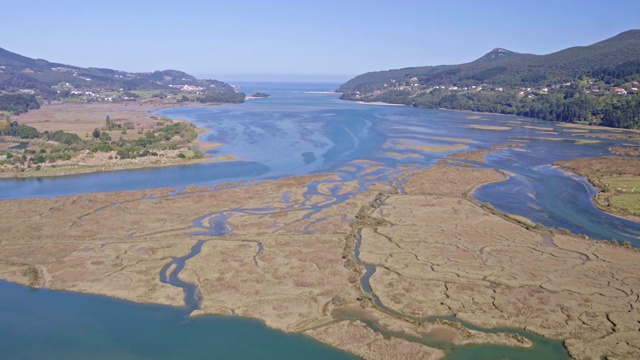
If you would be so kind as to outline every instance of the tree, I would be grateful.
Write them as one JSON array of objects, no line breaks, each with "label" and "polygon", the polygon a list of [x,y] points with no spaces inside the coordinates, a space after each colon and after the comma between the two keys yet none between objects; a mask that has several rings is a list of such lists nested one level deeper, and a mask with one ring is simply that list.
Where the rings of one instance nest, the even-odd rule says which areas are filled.
[{"label": "tree", "polygon": [[38,109],[40,106],[36,98],[33,94],[0,94],[0,111],[7,111],[15,115],[18,115],[32,109]]},{"label": "tree", "polygon": [[101,133],[99,129],[97,128],[95,128],[92,133],[93,138],[97,139],[98,138],[100,137]]},{"label": "tree", "polygon": [[110,135],[107,132],[103,131],[99,133],[99,136],[100,140],[105,141],[111,141],[112,139]]}]

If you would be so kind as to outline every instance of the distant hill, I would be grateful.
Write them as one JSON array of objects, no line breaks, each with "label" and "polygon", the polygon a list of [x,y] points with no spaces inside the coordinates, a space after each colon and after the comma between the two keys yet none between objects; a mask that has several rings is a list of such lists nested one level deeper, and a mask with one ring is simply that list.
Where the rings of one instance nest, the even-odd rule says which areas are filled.
[{"label": "distant hill", "polygon": [[24,98],[37,98],[42,101],[51,100],[64,100],[68,98],[80,98],[85,101],[106,101],[131,100],[131,96],[121,96],[126,93],[131,94],[142,91],[156,92],[158,97],[175,95],[184,100],[181,96],[198,101],[203,99],[209,102],[244,102],[244,94],[237,93],[231,85],[218,80],[201,80],[181,71],[173,70],[158,71],[147,73],[134,73],[102,68],[86,68],[50,62],[46,60],[29,58],[0,48],[0,110],[15,111],[2,108],[3,104],[9,102],[17,96]]},{"label": "distant hill", "polygon": [[364,101],[383,101],[422,107],[494,112],[534,117],[546,120],[600,124],[608,126],[634,128],[640,126],[638,83],[640,79],[640,30],[629,30],[609,39],[587,46],[574,47],[546,55],[521,54],[500,48],[496,48],[473,62],[456,65],[427,66],[372,72],[357,76],[344,84],[339,89],[344,99]]}]

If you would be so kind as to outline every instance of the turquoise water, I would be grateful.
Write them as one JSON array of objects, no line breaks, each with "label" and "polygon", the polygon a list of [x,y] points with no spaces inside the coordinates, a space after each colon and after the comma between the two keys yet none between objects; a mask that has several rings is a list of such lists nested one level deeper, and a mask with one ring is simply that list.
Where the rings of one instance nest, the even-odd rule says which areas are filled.
[{"label": "turquoise water", "polygon": [[[515,174],[510,180],[482,187],[473,194],[480,200],[492,203],[497,209],[525,216],[548,226],[565,228],[600,239],[627,240],[636,246],[640,246],[640,225],[605,214],[596,209],[590,200],[595,190],[581,178],[567,176],[549,165],[555,161],[577,157],[605,155],[610,147],[621,143],[603,138],[599,144],[578,145],[572,140],[552,141],[533,137],[578,139],[555,124],[506,116],[482,114],[482,120],[469,120],[466,113],[385,106],[369,106],[339,100],[337,95],[304,92],[336,88],[338,84],[244,84],[246,93],[262,91],[272,94],[271,98],[251,100],[244,104],[209,107],[184,107],[159,111],[162,115],[189,120],[210,131],[202,138],[225,144],[211,152],[215,155],[232,154],[240,159],[233,162],[79,175],[59,178],[25,179],[4,179],[0,181],[0,198],[4,199],[167,187],[179,189],[192,185],[214,185],[245,180],[270,179],[324,172],[337,172],[343,180],[357,179],[359,173],[340,169],[358,159],[378,162],[392,169],[411,164],[429,166],[450,153],[420,153],[420,157],[400,159],[384,155],[388,150],[407,155],[416,150],[386,147],[394,142],[408,141],[431,146],[454,145],[460,142],[452,138],[468,139],[468,150],[485,149],[495,145],[518,141],[521,150],[505,149],[487,157],[487,166],[501,168]],[[9,358],[214,358],[350,358],[347,354],[329,348],[307,338],[266,329],[261,323],[245,319],[209,316],[190,319],[186,317],[187,309],[134,304],[96,296],[43,290],[35,291],[0,281],[0,351]],[[484,346],[462,347],[466,351],[454,351],[451,358],[495,358],[496,347]],[[491,131],[468,128],[468,124],[512,126],[510,131]],[[502,347],[506,358],[522,358],[525,353],[517,349]],[[523,127],[527,125],[553,127],[557,135]]]},{"label": "turquoise water", "polygon": [[48,290],[33,290],[26,287],[0,281],[0,358],[5,359],[297,359],[355,359],[352,355],[328,347],[302,335],[288,334],[266,328],[261,322],[236,317],[208,316],[188,318],[189,311],[184,308],[133,303],[107,297]]}]

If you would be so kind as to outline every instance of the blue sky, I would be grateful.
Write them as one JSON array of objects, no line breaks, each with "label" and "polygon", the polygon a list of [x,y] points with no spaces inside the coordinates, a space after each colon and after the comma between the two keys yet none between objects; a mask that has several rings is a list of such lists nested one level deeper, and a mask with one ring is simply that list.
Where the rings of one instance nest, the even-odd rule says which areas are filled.
[{"label": "blue sky", "polygon": [[385,1],[334,0],[316,1],[138,1],[134,0],[84,1],[6,1],[0,13],[0,47],[26,56],[81,66],[105,67],[129,71],[150,71],[162,69],[179,69],[201,77],[205,76],[226,80],[309,80],[344,81],[354,75],[369,71],[424,65],[454,64],[472,61],[496,47],[527,53],[546,54],[576,45],[588,45],[630,29],[640,28],[640,0],[600,1],[527,0],[495,1],[409,1],[405,0]]}]

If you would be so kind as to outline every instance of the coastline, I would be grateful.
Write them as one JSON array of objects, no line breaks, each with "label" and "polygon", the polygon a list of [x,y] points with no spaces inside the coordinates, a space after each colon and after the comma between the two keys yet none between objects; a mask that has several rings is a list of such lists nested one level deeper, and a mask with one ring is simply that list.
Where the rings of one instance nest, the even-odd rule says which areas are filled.
[{"label": "coastline", "polygon": [[204,163],[234,161],[238,160],[230,155],[226,155],[213,157],[209,155],[207,157],[195,159],[178,159],[175,161],[166,163],[114,164],[94,166],[86,165],[75,165],[66,167],[46,168],[39,170],[30,170],[20,173],[0,173],[0,179],[21,179],[38,178],[55,177],[95,173],[102,172],[121,171],[147,169],[190,165]]},{"label": "coastline", "polygon": [[[587,130],[600,130],[614,132],[628,132],[638,134],[640,134],[640,129],[632,129],[608,127],[599,125],[592,125],[563,122],[548,121],[538,118],[521,116],[514,114],[506,114],[490,112],[482,112],[471,110],[452,109],[444,108],[437,108],[417,107],[417,109],[436,110],[454,112],[467,113],[480,115],[485,114],[494,116],[521,117],[524,119],[534,120],[543,123],[547,123],[563,127]],[[379,101],[370,102],[366,101],[346,99],[342,99],[340,100],[349,101],[364,105],[393,106],[410,106],[410,105],[390,103]]]},{"label": "coastline", "polygon": [[[513,327],[527,330],[545,337],[563,339],[573,358],[582,358],[607,342],[605,353],[617,351],[614,336],[592,338],[579,321],[564,321],[564,316],[581,316],[578,309],[558,315],[557,307],[571,299],[573,290],[582,295],[598,287],[603,295],[610,283],[606,276],[590,284],[580,280],[582,271],[595,265],[601,255],[607,264],[614,256],[621,260],[627,256],[640,259],[640,250],[592,239],[562,231],[547,229],[528,220],[503,213],[486,204],[481,203],[472,196],[474,190],[489,183],[506,180],[510,174],[497,170],[502,177],[493,181],[480,181],[470,186],[465,184],[471,174],[478,173],[481,169],[435,167],[419,173],[405,183],[405,201],[401,201],[402,196],[393,196],[387,200],[379,215],[394,224],[393,229],[383,231],[379,228],[369,235],[379,239],[374,251],[375,257],[382,268],[381,279],[377,281],[377,288],[388,290],[392,283],[397,283],[387,296],[377,293],[381,300],[396,305],[391,309],[405,313],[412,310],[419,314],[427,300],[434,307],[429,311],[455,312],[455,317],[478,326],[493,328]],[[413,291],[411,296],[401,296],[403,289],[417,281],[401,281],[403,274],[418,276],[406,262],[390,260],[402,255],[396,247],[408,252],[411,243],[428,241],[432,246],[420,246],[431,250],[420,253],[414,245],[410,247],[417,258],[434,258],[431,264],[442,271],[440,277],[428,276],[425,285],[441,282],[449,283],[442,290],[447,296],[425,295]],[[447,189],[457,183],[465,187],[464,197],[473,207],[469,208],[457,200],[460,192]],[[474,306],[467,309],[463,300],[459,313],[452,304],[452,299],[469,296]],[[577,264],[591,262],[583,269],[569,267],[563,261]],[[540,258],[534,265],[525,260],[537,253]],[[496,239],[481,233],[489,230],[500,234]],[[607,312],[621,310],[625,305],[612,305]],[[501,220],[482,217],[481,213],[489,213]],[[459,217],[461,221],[452,221],[443,214]],[[439,228],[446,233],[445,237],[430,227]],[[380,270],[372,278],[372,288],[376,289],[375,278]],[[501,262],[507,267],[495,273]],[[447,275],[448,271],[457,274],[454,279]],[[469,280],[474,272],[479,277],[475,280]],[[611,332],[606,326],[596,330]],[[440,298],[443,302],[439,306],[435,304]],[[548,284],[540,287],[536,285],[541,282]],[[464,177],[460,172],[470,171]],[[578,302],[589,301],[582,297]],[[575,256],[566,257],[571,251]],[[557,262],[556,257],[566,259]],[[634,272],[640,269],[634,265]]]},{"label": "coastline", "polygon": [[[219,314],[259,319],[271,328],[294,333],[302,333],[340,349],[365,357],[393,353],[409,348],[415,356],[444,357],[440,349],[417,339],[445,333],[455,347],[469,342],[530,347],[522,338],[469,330],[458,323],[413,322],[414,318],[450,316],[484,328],[518,328],[549,338],[570,339],[577,323],[555,329],[556,302],[536,303],[553,290],[561,303],[576,301],[573,288],[583,289],[583,272],[590,268],[572,267],[568,273],[565,265],[585,261],[575,251],[599,254],[588,261],[609,268],[616,263],[600,260],[601,256],[624,259],[620,265],[632,274],[637,270],[626,262],[640,258],[639,251],[566,234],[554,233],[491,209],[471,197],[474,189],[489,183],[504,181],[510,174],[492,169],[464,168],[441,164],[425,170],[406,169],[405,194],[394,194],[393,185],[379,186],[351,197],[347,202],[330,206],[317,216],[305,219],[306,211],[297,211],[310,184],[326,182],[335,186],[335,175],[323,174],[294,177],[213,191],[195,188],[173,197],[170,189],[160,189],[84,195],[49,199],[37,198],[2,201],[1,215],[25,220],[7,225],[13,227],[0,245],[0,277],[18,283],[61,290],[100,294],[142,303],[183,305],[181,289],[160,282],[156,274],[173,258],[186,255],[195,242],[204,241],[201,252],[188,261],[179,278],[198,287],[202,295],[201,308],[192,315]],[[344,256],[354,225],[363,227],[359,255],[363,262],[378,269],[370,278],[370,296],[351,275],[366,276],[360,264],[354,268]],[[518,299],[532,289],[529,281],[514,280],[515,272],[550,282],[549,289],[538,290],[530,305],[535,310],[518,310]],[[218,214],[225,214],[233,233],[221,237],[199,232],[214,227]],[[515,269],[502,268],[511,258],[527,258],[533,253],[541,253],[545,267],[530,267],[526,261],[518,262]],[[588,278],[602,286],[601,293],[610,293],[608,272]],[[420,284],[410,296],[398,297],[404,287],[416,282]],[[495,310],[486,299],[487,285],[501,307]],[[440,282],[446,284],[447,307],[438,298]],[[310,199],[309,208],[327,203],[325,195]],[[608,295],[606,309],[617,309],[623,299],[610,300]],[[570,346],[573,352],[590,349],[588,343]],[[479,302],[471,313],[464,309],[470,299]],[[360,333],[363,343],[341,341]],[[121,268],[114,277],[103,278],[103,272]],[[372,320],[379,325],[372,330],[362,322]],[[435,269],[419,276],[416,267]],[[583,308],[579,306],[569,315],[578,318]],[[432,246],[413,246],[426,238]],[[386,306],[380,309],[371,299],[378,298]],[[310,224],[316,224],[312,233],[303,233]],[[192,221],[206,214],[199,226]],[[554,275],[562,273],[567,285]],[[488,280],[478,275],[494,273]],[[380,206],[370,206],[372,197]],[[259,194],[273,194],[268,200]],[[485,229],[478,236],[477,225]],[[468,265],[458,269],[459,261]],[[615,284],[625,289],[632,285]],[[40,213],[41,217],[25,216]]]},{"label": "coastline", "polygon": [[[251,239],[256,225],[254,220],[246,219],[250,222],[234,223],[241,240],[234,236],[218,239],[214,238],[206,239],[202,253],[190,261],[184,275],[184,280],[198,285],[203,295],[203,309],[193,312],[193,316],[210,314],[233,315],[257,319],[265,323],[270,328],[292,333],[301,333],[343,350],[347,350],[361,356],[367,354],[373,356],[377,352],[369,353],[359,345],[342,346],[335,343],[332,334],[331,317],[327,317],[325,309],[342,308],[356,305],[357,292],[347,280],[345,270],[332,270],[342,268],[340,257],[342,246],[331,230],[327,234],[309,235],[269,236],[261,235],[259,241],[275,251],[257,259],[263,268],[273,261],[268,259],[281,252],[285,253],[277,256],[277,263],[282,263],[283,267],[278,266],[279,271],[302,271],[299,267],[306,262],[296,254],[307,246],[314,247],[319,259],[325,284],[319,284],[320,289],[316,290],[316,286],[303,285],[300,295],[274,295],[286,294],[299,287],[290,288],[287,282],[282,283],[279,276],[265,282],[260,282],[257,289],[247,289],[247,291],[260,291],[260,295],[256,295],[255,299],[233,300],[236,296],[223,286],[215,286],[217,293],[221,296],[211,296],[211,289],[206,283],[208,278],[200,273],[202,266],[210,268],[211,256],[223,256],[216,263],[226,267],[240,278],[255,277],[255,268],[243,263],[235,264],[234,253],[245,255],[250,259],[253,254],[253,250],[244,246],[245,239]],[[121,285],[101,286],[101,282],[109,282],[97,276],[103,268],[122,256],[116,254],[123,250],[134,263],[142,254],[132,250],[142,248],[146,251],[152,250],[154,256],[146,261],[147,272],[152,270],[147,266],[161,266],[170,252],[186,253],[193,242],[175,232],[171,238],[158,234],[152,242],[142,239],[131,239],[107,253],[103,255],[91,251],[87,253],[81,250],[83,247],[97,245],[105,240],[92,239],[88,242],[82,241],[84,245],[68,242],[62,245],[73,248],[80,246],[77,251],[82,257],[72,256],[61,259],[61,266],[56,266],[60,262],[54,260],[49,264],[35,265],[39,280],[34,284],[26,277],[23,281],[7,276],[7,269],[0,265],[0,276],[21,284],[43,286],[53,289],[111,296],[131,301],[150,304],[157,303],[177,306],[181,305],[180,293],[174,288],[159,284],[157,277],[142,277],[139,273],[134,275],[140,267],[132,265],[131,269],[123,272],[122,276],[129,276],[144,292],[131,290],[124,292]],[[254,198],[256,193],[264,193],[266,187],[277,193],[293,191],[292,199],[301,199],[308,182],[334,178],[331,174],[309,176],[294,178],[286,178],[276,182],[258,184],[245,189],[233,188],[214,193],[207,191],[194,191],[182,194],[181,199],[187,197],[198,203],[190,206],[192,213],[205,204],[220,203],[224,208]],[[81,223],[75,222],[76,227],[89,227],[93,217],[99,217],[104,212],[115,214],[120,212],[117,208],[137,209],[137,204],[143,204],[144,199],[152,196],[160,201],[169,201],[180,203],[180,198],[174,197],[169,198],[165,190],[144,190],[146,191],[108,194],[86,194],[87,199],[98,209],[81,216],[85,220]],[[411,347],[419,354],[438,354],[436,358],[444,356],[441,351],[395,337],[388,340],[382,338],[374,331],[366,329],[367,342],[376,345],[382,352],[392,354],[407,346]],[[311,291],[325,303],[324,309],[315,309],[313,305],[303,317],[280,311],[263,313],[259,310],[269,308],[273,301],[286,303],[303,304],[305,308],[313,303],[305,299]],[[454,332],[456,337],[455,343],[470,341],[467,334],[454,323],[428,324],[428,331]],[[81,261],[92,268],[81,276],[77,275],[74,280],[65,278],[65,261],[72,262]],[[493,342],[517,345],[504,336],[485,338],[481,332],[474,335],[474,342]],[[268,208],[276,209],[271,211],[287,213],[292,224],[301,220],[299,212],[291,212],[282,208],[282,204],[267,203]],[[51,200],[41,199],[16,200],[21,204],[46,202],[66,203],[71,196]],[[358,321],[340,320],[341,325],[346,325],[346,334],[365,329],[357,327]],[[143,214],[151,227],[158,221],[153,218],[159,214],[139,210],[133,212]],[[357,203],[364,207],[373,194],[370,190],[357,198]],[[202,201],[203,197],[220,197],[228,201]],[[304,270],[307,277],[317,273],[317,269],[314,267]],[[375,315],[386,322],[395,321],[382,313]],[[349,206],[348,215],[350,219],[355,216],[356,207]],[[0,247],[0,252],[8,246],[12,248],[12,240]],[[262,300],[274,285],[276,292]],[[336,234],[346,233],[348,226],[337,226],[342,230]],[[336,271],[341,273],[339,279],[330,280]],[[299,265],[290,269],[286,264],[293,262]],[[57,213],[64,213],[63,209],[54,205]],[[115,211],[110,210],[114,200],[117,205]],[[331,211],[342,215],[346,209]],[[23,267],[24,262],[16,262],[14,266]],[[330,332],[316,332],[320,328],[325,328]],[[315,199],[314,203],[322,204],[323,199]],[[95,284],[84,284],[85,281],[98,282]],[[337,303],[336,298],[345,298],[350,300],[341,300]],[[18,270],[19,276],[28,272]],[[152,297],[147,297],[149,292],[156,294]],[[186,206],[174,206],[183,210]],[[293,183],[303,187],[292,187]],[[219,255],[213,253],[214,248],[216,253],[222,251]],[[271,227],[269,222],[263,226]],[[328,266],[327,260],[334,266]],[[333,254],[328,259],[326,254]],[[217,270],[211,268],[207,272]],[[336,294],[332,299],[330,294]]]},{"label": "coastline", "polygon": [[[610,180],[622,177],[634,177],[640,180],[637,174],[633,170],[640,162],[636,157],[632,157],[619,155],[610,155],[598,157],[567,160],[554,163],[553,165],[582,178],[598,191],[590,198],[593,205],[603,212],[622,219],[636,222],[640,222],[640,216],[629,212],[629,210],[621,209],[611,205],[611,199],[616,196],[629,194],[623,191],[621,192],[617,189],[610,189],[609,185],[605,184],[606,180]],[[595,162],[605,162],[611,169],[596,169]],[[597,170],[607,171],[607,174],[598,174]]]}]

